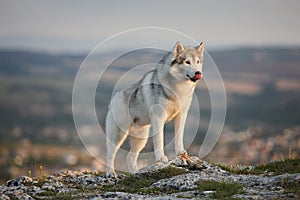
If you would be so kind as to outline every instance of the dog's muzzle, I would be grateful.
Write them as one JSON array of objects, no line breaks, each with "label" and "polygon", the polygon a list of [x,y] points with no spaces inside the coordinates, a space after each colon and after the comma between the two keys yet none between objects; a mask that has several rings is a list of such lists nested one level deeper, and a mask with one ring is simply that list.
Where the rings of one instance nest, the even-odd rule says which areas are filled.
[{"label": "dog's muzzle", "polygon": [[191,81],[196,82],[196,81],[201,79],[202,77],[202,73],[198,71],[194,73],[196,74],[193,76],[193,77],[188,74],[186,75]]}]

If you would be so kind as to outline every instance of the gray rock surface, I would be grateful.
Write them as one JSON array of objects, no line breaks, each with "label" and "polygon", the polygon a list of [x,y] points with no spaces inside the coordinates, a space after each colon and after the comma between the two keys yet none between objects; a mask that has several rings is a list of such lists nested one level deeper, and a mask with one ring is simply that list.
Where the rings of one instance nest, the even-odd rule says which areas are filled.
[{"label": "gray rock surface", "polygon": [[[118,178],[106,178],[103,172],[95,171],[91,172],[75,171],[68,171],[57,173],[47,177],[33,178],[22,176],[16,179],[10,180],[0,188],[0,199],[54,199],[58,197],[64,197],[84,199],[92,199],[96,200],[101,199],[186,199],[210,199],[210,195],[216,191],[201,191],[197,190],[196,182],[212,180],[219,182],[238,183],[243,184],[243,194],[237,194],[233,195],[234,198],[247,199],[295,199],[300,198],[291,193],[287,193],[281,186],[281,183],[286,180],[300,182],[300,174],[285,174],[276,176],[256,175],[241,175],[233,174],[223,170],[217,166],[205,162],[196,157],[181,156],[176,158],[165,164],[157,163],[141,169],[135,176],[140,176],[152,173],[163,168],[171,166],[185,170],[186,173],[174,176],[170,178],[162,179],[155,182],[149,187],[160,190],[168,191],[160,194],[134,194],[126,192],[116,191],[104,191],[100,189],[105,186],[112,186],[117,185],[120,180],[124,179],[127,176],[121,173]],[[172,193],[167,192],[172,191]]]}]

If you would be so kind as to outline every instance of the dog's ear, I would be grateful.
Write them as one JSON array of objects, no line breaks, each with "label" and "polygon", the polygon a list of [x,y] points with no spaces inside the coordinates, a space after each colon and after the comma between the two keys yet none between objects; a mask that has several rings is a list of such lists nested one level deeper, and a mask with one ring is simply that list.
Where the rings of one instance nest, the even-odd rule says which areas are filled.
[{"label": "dog's ear", "polygon": [[198,50],[203,58],[204,48],[204,44],[202,41],[198,47],[197,48],[196,46],[197,52]]},{"label": "dog's ear", "polygon": [[178,58],[178,57],[180,54],[184,49],[183,44],[182,46],[181,42],[178,41],[175,45],[174,49],[173,50],[173,54],[175,59]]}]

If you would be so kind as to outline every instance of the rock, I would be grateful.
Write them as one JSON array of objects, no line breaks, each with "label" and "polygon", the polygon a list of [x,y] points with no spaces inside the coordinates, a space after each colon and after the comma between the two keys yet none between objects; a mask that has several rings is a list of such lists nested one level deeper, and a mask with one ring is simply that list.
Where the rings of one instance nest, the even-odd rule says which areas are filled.
[{"label": "rock", "polygon": [[10,200],[10,199],[7,195],[3,194],[1,194],[0,197],[1,200]]},{"label": "rock", "polygon": [[25,200],[34,200],[34,198],[29,195],[25,193],[21,192],[19,193],[17,192],[12,195],[11,196],[12,199]]},{"label": "rock", "polygon": [[199,181],[201,178],[200,174],[190,173],[189,174],[185,174],[176,176],[168,179],[163,179],[153,184],[154,187],[159,188],[163,188],[167,191],[171,190],[169,189],[182,190],[186,190],[195,188],[195,182]]},{"label": "rock", "polygon": [[180,200],[178,199],[182,200],[184,198],[177,198],[177,195],[163,195],[165,196],[159,195],[156,196],[146,195],[133,194],[121,192],[106,192],[106,193],[98,195],[97,196],[92,198],[92,200],[109,199],[122,199],[126,200],[130,199],[145,200],[171,200],[169,199]]},{"label": "rock", "polygon": [[[179,168],[184,172],[170,178],[158,179],[146,186],[144,191],[150,191],[146,194],[132,194],[120,189],[115,189],[119,182],[126,178],[126,175],[121,174],[116,178],[106,178],[105,174],[98,171],[67,171],[56,173],[50,176],[41,178],[32,178],[25,176],[10,180],[0,187],[0,199],[51,199],[67,197],[71,198],[86,199],[158,199],[209,199],[212,194],[217,192],[213,190],[199,191],[196,183],[199,181],[212,181],[230,183],[238,183],[242,185],[243,194],[234,194],[231,198],[250,199],[295,199],[300,198],[295,195],[286,191],[282,186],[286,181],[300,183],[300,174],[284,174],[275,176],[261,175],[243,175],[233,174],[223,170],[219,167],[203,161],[194,156],[190,157],[185,153],[166,163],[156,163],[139,170],[133,177],[139,178],[144,177],[150,177],[163,168],[170,167]],[[237,166],[243,170],[251,170],[251,166],[249,167]],[[102,189],[106,187],[112,189]],[[47,195],[55,195],[50,197]]]},{"label": "rock", "polygon": [[9,187],[14,186],[24,186],[24,184],[28,184],[32,183],[32,178],[31,178],[27,176],[21,176],[21,177],[7,181],[5,185],[5,186]]}]

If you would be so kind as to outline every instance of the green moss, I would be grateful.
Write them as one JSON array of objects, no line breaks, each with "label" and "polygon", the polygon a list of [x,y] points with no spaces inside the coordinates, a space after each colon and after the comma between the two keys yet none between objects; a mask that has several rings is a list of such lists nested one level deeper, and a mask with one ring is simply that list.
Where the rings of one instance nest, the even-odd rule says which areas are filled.
[{"label": "green moss", "polygon": [[300,159],[285,159],[287,160],[280,161],[276,161],[263,165],[258,166],[251,168],[237,169],[239,168],[225,166],[221,165],[216,165],[218,166],[224,170],[232,173],[239,174],[262,174],[271,172],[272,175],[278,175],[286,173],[291,173],[289,174],[296,173],[300,173]]},{"label": "green moss", "polygon": [[238,194],[242,194],[243,192],[243,185],[238,183],[234,183],[220,182],[215,181],[211,180],[212,181],[200,181],[196,182],[197,188],[199,190],[202,192],[205,191],[216,191],[210,195],[210,197],[218,199],[231,199],[233,195]]},{"label": "green moss", "polygon": [[236,171],[231,167],[221,164],[215,163],[213,163],[211,164],[219,167],[223,170],[228,171],[226,172],[236,173]]},{"label": "green moss", "polygon": [[33,184],[33,185],[38,187],[42,187],[46,182],[45,180],[38,179],[36,183]]},{"label": "green moss", "polygon": [[284,188],[286,194],[287,193],[293,193],[298,199],[300,196],[300,189],[299,191],[300,186],[300,182],[293,180],[287,179],[283,179],[281,183],[281,187]]},{"label": "green moss", "polygon": [[193,199],[195,197],[189,197],[182,195],[178,195],[175,197],[180,198],[189,199]]},{"label": "green moss", "polygon": [[151,185],[159,180],[172,177],[178,175],[187,173],[187,171],[183,169],[175,167],[169,166],[169,167],[161,169],[155,172],[146,173],[137,175],[130,175],[127,177],[118,182],[118,184],[114,185],[107,185],[102,187],[101,190],[104,191],[119,191],[131,193],[146,194],[158,194],[164,192],[170,192],[168,191],[163,191],[157,188],[151,187],[150,188]]},{"label": "green moss", "polygon": [[254,173],[258,174],[260,173],[269,172],[273,172],[275,176],[276,175],[287,173],[291,174],[294,173],[300,173],[300,159],[285,159],[287,160],[280,161],[276,161],[269,163],[265,165],[258,166],[253,169]]}]

